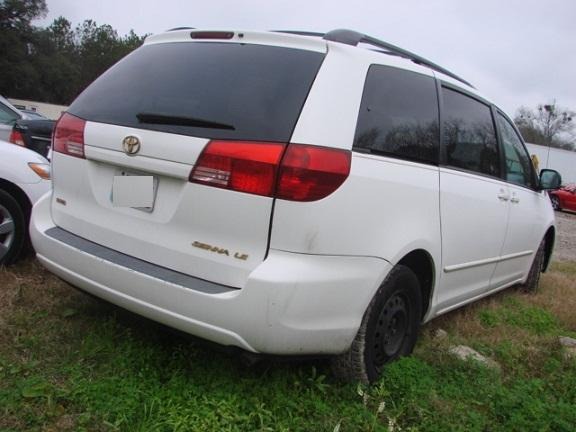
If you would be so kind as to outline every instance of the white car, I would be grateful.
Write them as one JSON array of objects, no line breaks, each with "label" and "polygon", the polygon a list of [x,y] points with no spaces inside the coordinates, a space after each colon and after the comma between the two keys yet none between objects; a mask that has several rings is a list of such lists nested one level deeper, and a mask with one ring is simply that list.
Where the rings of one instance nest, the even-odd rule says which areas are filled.
[{"label": "white car", "polygon": [[56,125],[53,146],[54,192],[40,200],[34,208],[30,233],[40,261],[53,273],[86,291],[132,311],[206,339],[252,352],[285,355],[334,355],[334,370],[346,379],[375,381],[386,363],[412,351],[420,324],[448,311],[521,282],[533,290],[552,253],[555,232],[553,211],[544,189],[560,181],[557,173],[547,170],[539,180],[515,126],[503,112],[462,79],[427,60],[392,45],[349,30],[337,30],[324,35],[179,29],[147,38],[145,44],[106,72],[80,95]]},{"label": "white car", "polygon": [[4,141],[0,141],[0,265],[13,263],[25,253],[29,247],[28,227],[32,205],[43,195],[51,189],[50,174],[50,166],[48,161],[37,153]]}]

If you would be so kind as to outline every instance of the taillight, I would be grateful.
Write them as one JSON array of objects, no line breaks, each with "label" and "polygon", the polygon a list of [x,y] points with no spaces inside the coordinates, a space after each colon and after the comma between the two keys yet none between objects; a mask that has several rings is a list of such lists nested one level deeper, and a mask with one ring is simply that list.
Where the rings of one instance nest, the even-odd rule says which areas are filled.
[{"label": "taillight", "polygon": [[57,152],[80,158],[84,158],[84,130],[86,122],[84,120],[64,112],[58,121],[55,127],[53,137],[53,150]]},{"label": "taillight", "polygon": [[351,161],[350,151],[308,145],[261,142],[229,141],[214,140],[209,142],[199,157],[197,162],[190,175],[191,182],[242,192],[296,201],[313,201],[321,199],[331,194],[345,181],[349,174]]},{"label": "taillight", "polygon": [[290,144],[282,161],[280,170],[276,198],[295,201],[315,201],[326,197],[338,189],[349,175],[351,162],[351,155],[349,151],[337,149],[298,144]]},{"label": "taillight", "polygon": [[205,147],[190,175],[191,182],[258,195],[269,196],[273,195],[279,163],[285,146],[280,143],[229,141],[221,141],[213,140]]},{"label": "taillight", "polygon": [[20,131],[13,129],[12,130],[9,138],[9,142],[21,146],[25,146],[25,144],[23,136]]}]

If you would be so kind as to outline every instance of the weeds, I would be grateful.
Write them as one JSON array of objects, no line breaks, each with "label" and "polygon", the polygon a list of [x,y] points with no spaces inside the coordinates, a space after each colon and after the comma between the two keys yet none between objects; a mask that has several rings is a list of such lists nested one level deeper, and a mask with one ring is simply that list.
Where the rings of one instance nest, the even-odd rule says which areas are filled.
[{"label": "weeds", "polygon": [[[442,317],[424,327],[414,355],[389,365],[380,381],[371,387],[346,386],[332,379],[325,361],[261,363],[248,368],[237,358],[203,346],[182,335],[81,294],[42,270],[33,260],[10,270],[0,270],[0,431],[32,430],[63,431],[366,431],[572,431],[576,429],[576,362],[563,357],[556,337],[576,333],[576,295],[576,263],[556,264],[543,278],[543,289],[531,297],[511,290]],[[455,359],[446,352],[449,344],[468,344],[503,365],[500,373]],[[448,331],[448,339],[439,342],[432,335],[439,326]]]}]

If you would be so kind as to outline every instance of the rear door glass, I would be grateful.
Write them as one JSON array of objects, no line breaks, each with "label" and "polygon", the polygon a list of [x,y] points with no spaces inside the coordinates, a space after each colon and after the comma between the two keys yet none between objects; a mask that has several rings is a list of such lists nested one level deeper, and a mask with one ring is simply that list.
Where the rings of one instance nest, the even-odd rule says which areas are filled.
[{"label": "rear door glass", "polygon": [[444,143],[446,154],[447,165],[469,171],[495,177],[500,177],[500,158],[495,129],[490,107],[479,101],[451,89],[442,88],[444,112],[443,113]]},{"label": "rear door glass", "polygon": [[[69,108],[69,112],[85,120],[208,138],[277,141],[289,140],[310,88],[324,57],[323,53],[290,48],[232,43],[181,42],[156,44],[143,46],[116,64],[86,89]],[[164,119],[174,117],[204,121],[203,127],[178,124],[163,124],[139,120],[137,114],[160,114]]]}]

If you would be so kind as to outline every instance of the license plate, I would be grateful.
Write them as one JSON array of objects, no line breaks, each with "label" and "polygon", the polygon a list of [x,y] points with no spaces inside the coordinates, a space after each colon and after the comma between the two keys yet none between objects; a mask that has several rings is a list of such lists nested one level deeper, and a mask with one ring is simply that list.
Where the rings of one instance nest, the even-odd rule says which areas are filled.
[{"label": "license plate", "polygon": [[114,207],[128,207],[150,212],[153,211],[158,180],[156,177],[127,171],[121,171],[113,177],[112,193],[111,200]]}]

